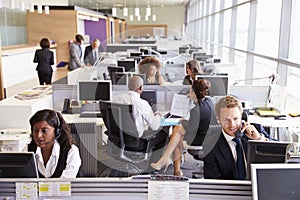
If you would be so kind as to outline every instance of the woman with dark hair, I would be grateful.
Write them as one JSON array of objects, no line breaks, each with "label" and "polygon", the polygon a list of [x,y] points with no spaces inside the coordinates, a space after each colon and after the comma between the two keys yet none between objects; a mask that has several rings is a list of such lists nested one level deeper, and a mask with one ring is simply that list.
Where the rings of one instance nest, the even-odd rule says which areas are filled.
[{"label": "woman with dark hair", "polygon": [[142,74],[146,74],[146,84],[153,84],[162,85],[164,81],[163,82],[163,78],[160,74],[159,71],[161,67],[161,64],[159,60],[158,60],[154,57],[146,57],[140,62],[138,66],[139,68],[139,73]]},{"label": "woman with dark hair", "polygon": [[162,157],[155,163],[151,163],[152,168],[159,170],[165,167],[165,172],[169,165],[174,161],[174,169],[173,174],[179,176],[183,175],[180,169],[182,149],[183,147],[183,139],[186,140],[189,145],[197,146],[201,146],[203,142],[210,123],[212,118],[213,112],[213,104],[211,99],[206,96],[210,87],[210,82],[203,79],[195,80],[190,90],[189,98],[194,102],[194,106],[191,110],[189,120],[182,120],[180,124],[175,126],[172,133],[169,143]]},{"label": "woman with dark hair", "polygon": [[36,157],[39,173],[39,177],[52,178],[75,178],[77,175],[81,164],[81,160],[78,148],[74,144],[70,129],[63,118],[61,114],[53,110],[45,109],[37,112],[30,118],[29,122],[30,122],[33,139],[37,146],[36,153]]},{"label": "woman with dark hair", "polygon": [[186,63],[186,74],[187,74],[184,79],[183,81],[183,85],[192,85],[195,79],[197,74],[203,74],[203,70],[202,72],[201,67],[199,61],[195,60],[190,60],[190,61]]},{"label": "woman with dark hair", "polygon": [[40,42],[40,47],[43,49],[39,49],[35,51],[35,54],[33,62],[38,64],[36,68],[36,69],[38,72],[38,76],[40,85],[42,85],[47,84],[47,85],[51,84],[52,74],[53,74],[53,70],[51,66],[52,65],[54,64],[54,55],[52,51],[50,51],[50,43],[49,39],[45,38],[42,38]]}]

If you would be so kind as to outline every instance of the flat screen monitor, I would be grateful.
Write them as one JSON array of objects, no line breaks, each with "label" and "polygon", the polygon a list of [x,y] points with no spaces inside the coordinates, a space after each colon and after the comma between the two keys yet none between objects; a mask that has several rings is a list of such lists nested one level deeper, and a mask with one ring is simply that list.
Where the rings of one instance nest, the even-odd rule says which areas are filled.
[{"label": "flat screen monitor", "polygon": [[35,156],[33,152],[0,152],[0,178],[38,178],[38,171],[36,163]]},{"label": "flat screen monitor", "polygon": [[196,56],[193,58],[199,61],[204,61],[204,62],[208,60],[206,59],[209,59],[213,57],[213,55],[205,55],[207,54],[201,55],[202,54],[196,55],[198,54],[194,52],[193,54]]},{"label": "flat screen monitor", "polygon": [[179,54],[187,53],[187,50],[190,48],[188,47],[179,47]]},{"label": "flat screen monitor", "polygon": [[107,68],[110,78],[112,78],[112,74],[116,72],[124,72],[125,71],[124,67],[110,66],[107,67]]},{"label": "flat screen monitor", "polygon": [[157,110],[157,95],[156,90],[143,90],[142,95],[141,93],[141,98],[147,101],[148,101],[148,102],[152,108],[153,112],[156,112]]},{"label": "flat screen monitor", "polygon": [[300,177],[300,164],[254,164],[251,169],[252,173],[252,192],[253,200],[280,200],[284,199],[293,200],[298,200],[300,197],[299,183]]},{"label": "flat screen monitor", "polygon": [[127,85],[128,83],[128,79],[129,73],[123,72],[116,72],[112,74],[112,78],[111,80],[113,85]]},{"label": "flat screen monitor", "polygon": [[217,75],[219,74],[213,75],[208,75],[198,74],[200,75],[196,75],[196,79],[204,79],[210,82],[211,84],[211,86],[209,90],[209,96],[225,96],[228,94],[229,86],[229,79],[228,75]]},{"label": "flat screen monitor", "polygon": [[145,85],[146,83],[146,74],[142,74],[134,73],[130,76],[138,76],[142,78]]},{"label": "flat screen monitor", "polygon": [[133,57],[137,57],[142,55],[142,52],[138,52],[140,51],[136,52],[130,52],[130,56]]},{"label": "flat screen monitor", "polygon": [[117,62],[117,66],[123,66],[125,68],[125,72],[135,72],[136,67],[137,63],[137,60],[135,59],[126,59],[122,60],[118,60]]},{"label": "flat screen monitor", "polygon": [[248,178],[250,178],[250,169],[252,164],[263,163],[285,163],[286,147],[287,149],[288,144],[290,144],[289,142],[273,141],[267,141],[250,140],[248,141],[247,156],[247,160]]},{"label": "flat screen monitor", "polygon": [[112,85],[110,80],[82,80],[78,82],[78,100],[81,101],[94,101],[105,100],[109,101],[111,100],[112,92]]},{"label": "flat screen monitor", "polygon": [[195,57],[202,56],[206,56],[206,53],[204,52],[198,52],[194,51],[193,53],[192,51],[192,58],[195,59],[197,58]]}]

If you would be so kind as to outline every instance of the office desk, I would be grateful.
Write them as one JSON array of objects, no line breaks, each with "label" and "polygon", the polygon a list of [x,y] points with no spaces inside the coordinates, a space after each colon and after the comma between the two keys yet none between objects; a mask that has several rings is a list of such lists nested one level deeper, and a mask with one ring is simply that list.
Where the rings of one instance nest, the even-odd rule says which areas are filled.
[{"label": "office desk", "polygon": [[[263,125],[265,127],[270,127],[270,134],[272,138],[280,140],[279,133],[280,135],[280,131],[279,130],[283,128],[284,129],[300,127],[300,119],[298,118],[293,118],[288,115],[287,116],[285,120],[278,120],[273,118],[275,117],[261,117],[255,114],[253,115],[249,115],[248,117],[248,121],[251,123],[255,123]],[[291,140],[291,135],[288,134],[288,131],[286,131],[286,138],[287,136],[288,140]]]},{"label": "office desk", "polygon": [[[71,182],[71,197],[61,197],[61,199],[66,199],[83,200],[87,199],[96,200],[104,200],[108,199],[113,200],[117,200],[121,199],[128,200],[148,200],[148,180],[141,179],[119,178],[76,178],[78,179],[65,180]],[[251,182],[247,181],[214,180],[197,179],[189,179],[189,199],[192,200],[200,199],[213,200],[251,200],[252,198]],[[2,199],[7,198],[14,199],[16,195],[16,191],[15,182],[25,182],[21,179],[0,179],[0,198]],[[36,183],[45,181],[50,182],[62,182],[62,179],[26,179],[26,182],[31,182]],[[46,197],[40,197],[37,199],[45,199]],[[54,199],[56,197],[48,197]]]},{"label": "office desk", "polygon": [[[0,114],[1,112],[0,121],[0,129],[15,128],[26,129],[30,129],[29,118],[39,110],[46,109],[51,109],[53,108],[52,99],[52,95],[50,94],[46,94],[44,95],[38,96],[34,99],[22,100],[12,97],[0,101]],[[50,86],[46,86],[50,88],[52,87]],[[27,91],[31,91],[33,90],[29,90]]]}]

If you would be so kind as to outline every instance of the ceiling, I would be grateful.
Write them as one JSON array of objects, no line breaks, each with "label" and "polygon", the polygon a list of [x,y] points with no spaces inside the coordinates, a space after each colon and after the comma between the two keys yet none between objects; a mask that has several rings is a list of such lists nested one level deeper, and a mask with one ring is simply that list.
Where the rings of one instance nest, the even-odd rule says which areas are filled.
[{"label": "ceiling", "polygon": [[149,5],[152,7],[160,7],[164,6],[166,7],[179,6],[183,6],[189,1],[187,0],[68,0],[69,7],[70,6],[77,6],[81,7],[95,10],[102,9],[111,9],[113,6],[118,7],[146,7]]}]

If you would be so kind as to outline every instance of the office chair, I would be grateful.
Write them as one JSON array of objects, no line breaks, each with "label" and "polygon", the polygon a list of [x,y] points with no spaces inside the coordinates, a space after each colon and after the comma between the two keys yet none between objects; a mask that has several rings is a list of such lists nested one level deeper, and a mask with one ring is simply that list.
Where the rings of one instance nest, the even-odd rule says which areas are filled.
[{"label": "office chair", "polygon": [[120,162],[116,162],[115,164],[109,164],[110,166],[103,170],[99,176],[111,176],[112,172],[117,170],[118,171],[123,172],[123,174],[118,176],[127,176],[136,174],[140,174],[148,169],[150,156],[154,147],[151,143],[154,138],[156,137],[155,134],[150,134],[145,137],[139,138],[137,128],[133,116],[133,105],[115,103],[107,101],[99,101],[100,108],[107,131],[105,132],[108,136],[107,147],[108,154]]},{"label": "office chair", "polygon": [[79,171],[79,177],[97,177],[98,173],[98,144],[96,128],[96,123],[94,122],[87,122],[85,123],[82,122],[78,123],[70,123],[68,124],[70,127],[72,135],[79,150],[82,163],[80,168]]},{"label": "office chair", "polygon": [[[204,158],[212,149],[214,147],[215,141],[217,141],[219,136],[221,133],[221,126],[220,124],[212,123],[211,125],[210,123],[208,130],[206,134],[203,142],[201,146],[193,146],[186,143],[188,142],[184,141],[183,142],[183,149],[191,155],[194,159],[199,161],[203,161]],[[199,178],[203,176],[202,172],[192,172],[192,177],[195,178]]]}]

